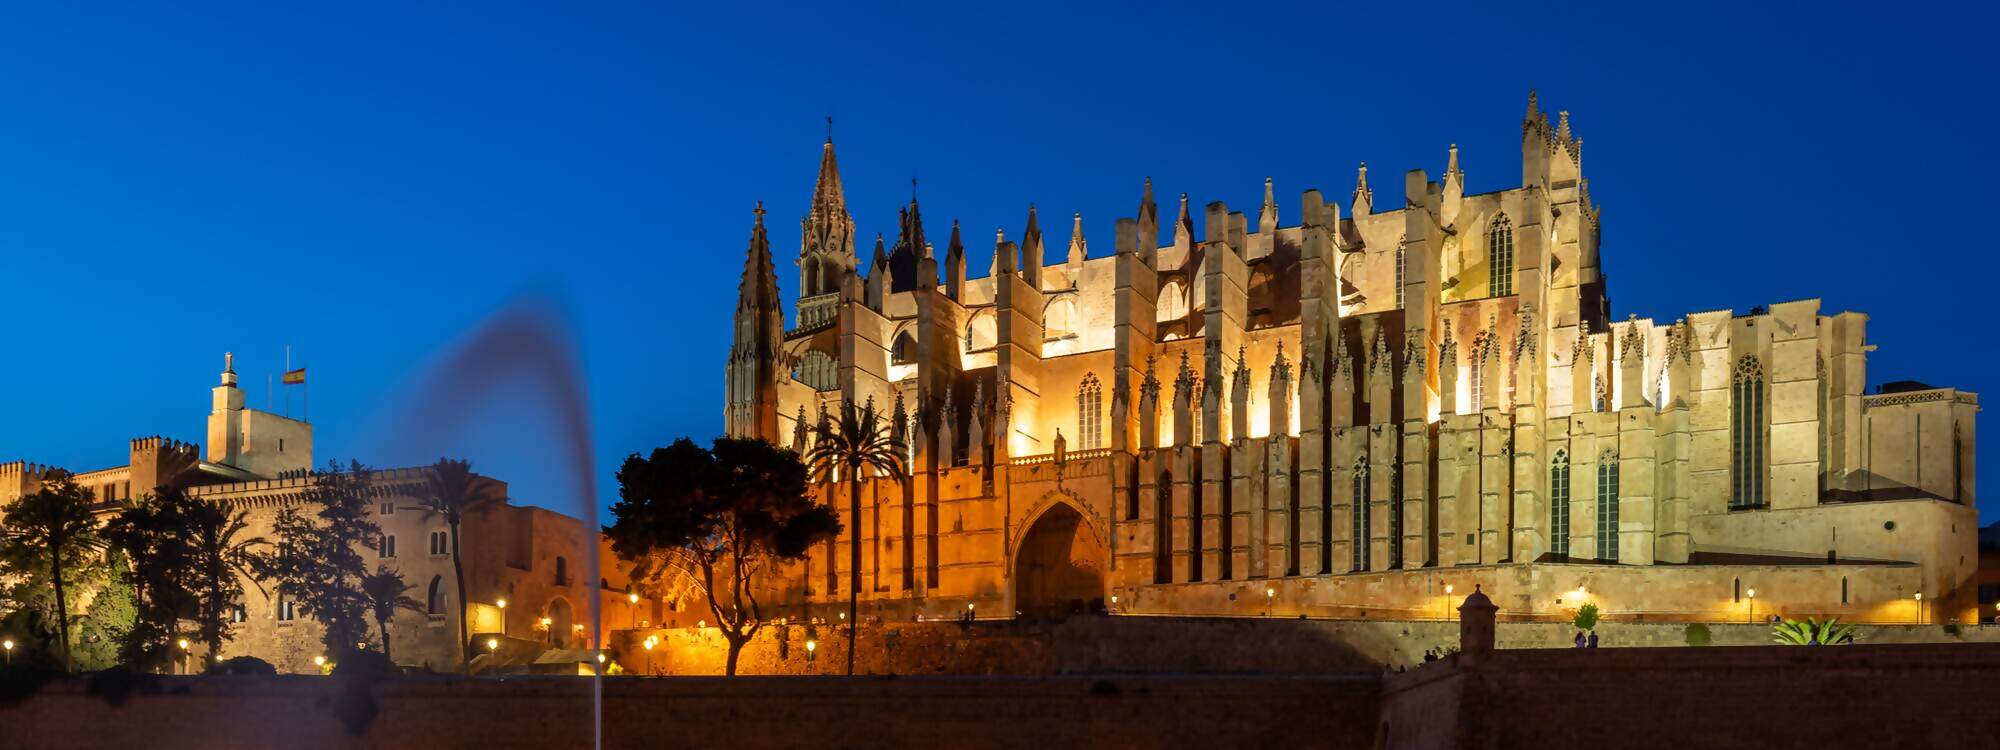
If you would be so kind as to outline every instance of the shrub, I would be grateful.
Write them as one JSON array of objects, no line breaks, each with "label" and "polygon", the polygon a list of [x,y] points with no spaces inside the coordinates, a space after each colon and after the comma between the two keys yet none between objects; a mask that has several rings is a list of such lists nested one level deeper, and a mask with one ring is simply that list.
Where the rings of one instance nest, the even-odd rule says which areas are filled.
[{"label": "shrub", "polygon": [[1830,645],[1835,644],[1854,634],[1854,626],[1840,623],[1837,618],[1831,618],[1823,623],[1815,618],[1809,618],[1805,621],[1787,620],[1772,627],[1773,642],[1784,645]]},{"label": "shrub", "polygon": [[1580,630],[1593,631],[1595,626],[1599,621],[1600,613],[1598,606],[1593,603],[1587,603],[1579,607],[1573,619],[1574,626]]},{"label": "shrub", "polygon": [[1684,630],[1685,644],[1692,647],[1701,647],[1710,645],[1712,641],[1711,631],[1704,623],[1691,623]]}]

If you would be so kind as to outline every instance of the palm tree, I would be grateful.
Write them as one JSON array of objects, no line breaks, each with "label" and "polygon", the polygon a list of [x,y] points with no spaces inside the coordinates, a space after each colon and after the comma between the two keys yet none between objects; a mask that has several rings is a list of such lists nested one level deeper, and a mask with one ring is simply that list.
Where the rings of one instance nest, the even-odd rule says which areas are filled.
[{"label": "palm tree", "polygon": [[460,553],[461,523],[465,512],[493,497],[497,490],[496,482],[471,471],[469,461],[441,458],[431,469],[422,491],[421,504],[411,509],[423,512],[427,518],[442,517],[449,528],[449,547],[454,570],[457,596],[457,627],[462,663],[469,670],[470,653],[464,571]]},{"label": "palm tree", "polygon": [[850,597],[848,619],[847,674],[852,675],[854,670],[855,632],[858,627],[858,596],[861,586],[860,496],[864,471],[898,480],[904,476],[904,446],[890,424],[878,416],[871,396],[865,407],[856,409],[852,402],[843,403],[839,420],[824,423],[817,428],[819,435],[807,454],[807,462],[815,478],[829,483],[844,477],[850,485],[850,513],[852,520],[850,536]]},{"label": "palm tree", "polygon": [[1811,617],[1803,622],[1795,620],[1782,621],[1772,628],[1773,642],[1783,645],[1834,645],[1856,632],[1853,625],[1840,623],[1837,617],[1823,622]]},{"label": "palm tree", "polygon": [[9,507],[0,526],[0,540],[15,559],[46,561],[54,590],[64,670],[71,668],[71,640],[64,571],[80,557],[103,549],[105,544],[92,513],[90,491],[75,484],[67,472],[55,471],[46,479],[40,489],[19,499]]},{"label": "palm tree", "polygon": [[[198,635],[208,648],[208,657],[211,663],[218,661],[222,646],[229,635],[228,615],[242,595],[241,580],[249,579],[262,590],[262,585],[252,572],[261,560],[259,549],[270,544],[264,537],[247,535],[247,512],[224,500],[192,498],[185,503],[184,531],[191,549],[194,580],[190,582],[197,603]],[[164,486],[161,493],[181,492],[169,486]]]},{"label": "palm tree", "polygon": [[377,571],[362,578],[361,587],[381,634],[384,657],[393,664],[391,647],[390,624],[398,609],[420,612],[426,611],[424,605],[408,595],[415,587],[404,580],[398,572],[383,565]]}]

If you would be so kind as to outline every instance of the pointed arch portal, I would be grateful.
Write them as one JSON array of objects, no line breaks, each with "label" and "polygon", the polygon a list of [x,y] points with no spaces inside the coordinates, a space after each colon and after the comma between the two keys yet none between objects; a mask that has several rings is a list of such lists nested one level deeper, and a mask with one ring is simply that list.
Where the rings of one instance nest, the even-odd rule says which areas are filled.
[{"label": "pointed arch portal", "polygon": [[1046,617],[1094,611],[1102,607],[1104,581],[1101,561],[1107,557],[1102,543],[1074,506],[1063,501],[1050,504],[1023,536],[1015,557],[1014,576],[1016,609],[1025,616]]}]

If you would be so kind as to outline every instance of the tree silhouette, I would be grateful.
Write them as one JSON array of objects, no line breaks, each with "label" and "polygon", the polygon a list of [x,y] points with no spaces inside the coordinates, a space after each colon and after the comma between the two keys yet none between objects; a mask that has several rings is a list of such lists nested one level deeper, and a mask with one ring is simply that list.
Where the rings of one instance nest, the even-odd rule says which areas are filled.
[{"label": "tree silhouette", "polygon": [[684,437],[646,457],[630,455],[617,474],[621,498],[611,509],[615,522],[605,531],[618,555],[635,563],[634,580],[651,579],[678,556],[696,567],[713,616],[728,645],[726,674],[735,675],[741,649],[764,625],[752,579],[772,560],[795,560],[804,556],[813,544],[836,537],[841,523],[832,511],[813,502],[807,491],[807,471],[797,454],[763,440],[724,437],[705,450]]},{"label": "tree silhouette", "polygon": [[872,398],[858,410],[851,401],[842,403],[839,419],[822,423],[816,428],[817,436],[806,457],[814,477],[820,481],[830,482],[845,478],[850,486],[850,514],[854,527],[850,534],[850,596],[848,620],[847,674],[853,675],[856,631],[858,627],[858,597],[861,587],[860,495],[864,471],[899,480],[904,476],[904,446],[891,425],[877,415]]},{"label": "tree silhouette", "polygon": [[468,461],[441,458],[431,467],[424,483],[419,505],[409,508],[425,514],[425,518],[442,518],[449,528],[449,549],[455,577],[458,642],[462,667],[469,670],[470,652],[470,635],[467,622],[468,601],[465,592],[465,577],[460,552],[461,522],[466,511],[489,500],[499,499],[500,483],[472,472]]},{"label": "tree silhouette", "polygon": [[249,579],[262,590],[254,572],[264,561],[263,549],[270,544],[265,538],[248,535],[247,513],[228,501],[185,497],[181,491],[164,489],[162,497],[180,496],[183,539],[190,549],[185,559],[189,562],[188,577],[194,601],[198,637],[207,646],[209,663],[219,662],[222,646],[232,635],[231,614],[243,596],[242,580]]},{"label": "tree silhouette", "polygon": [[368,572],[362,552],[379,550],[380,527],[369,518],[369,507],[374,497],[373,472],[355,461],[344,471],[331,461],[325,470],[315,471],[299,505],[281,510],[275,521],[276,552],[259,560],[255,571],[263,579],[274,582],[279,593],[293,598],[300,611],[322,623],[327,655],[337,661],[367,638],[367,600],[359,585]]},{"label": "tree silhouette", "polygon": [[92,515],[92,496],[88,489],[76,485],[69,474],[58,470],[51,473],[38,491],[22,496],[8,508],[0,525],[0,554],[23,565],[35,564],[47,570],[54,590],[57,622],[64,670],[71,669],[71,637],[65,573],[83,558],[104,548],[105,542]]},{"label": "tree silhouette", "polygon": [[390,625],[397,610],[425,612],[424,605],[406,594],[416,587],[407,583],[397,571],[381,565],[376,571],[363,577],[361,581],[361,588],[381,636],[383,656],[393,664],[391,645]]}]

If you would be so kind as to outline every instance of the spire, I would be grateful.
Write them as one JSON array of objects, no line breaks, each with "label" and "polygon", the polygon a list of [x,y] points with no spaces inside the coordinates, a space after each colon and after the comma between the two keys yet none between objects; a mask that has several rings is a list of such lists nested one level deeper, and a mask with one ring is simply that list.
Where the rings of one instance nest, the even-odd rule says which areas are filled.
[{"label": "spire", "polygon": [[[801,222],[802,236],[798,258],[800,274],[800,299],[837,292],[840,277],[855,268],[855,226],[846,206],[829,125],[829,138],[823,145],[820,167],[808,212]],[[813,318],[807,309],[801,308],[798,316],[802,324]]]},{"label": "spire", "polygon": [[1277,230],[1279,222],[1278,208],[1275,198],[1272,178],[1267,176],[1264,186],[1264,195],[1259,224],[1259,232],[1268,234]]},{"label": "spire", "polygon": [[884,239],[882,234],[878,233],[875,239],[875,245],[870,264],[871,271],[878,270],[887,266],[887,258],[884,247]]},{"label": "spire", "polygon": [[760,200],[753,212],[755,217],[739,289],[739,301],[734,316],[733,338],[726,374],[726,390],[728,394],[727,434],[736,437],[756,437],[774,441],[778,439],[777,385],[782,367],[783,312],[766,228],[763,221],[765,211]]},{"label": "spire", "polygon": [[1572,136],[1569,121],[1569,113],[1566,109],[1559,112],[1559,122],[1557,127],[1556,136],[1558,140],[1566,142],[1572,140]]},{"label": "spire", "polygon": [[1045,256],[1043,235],[1039,227],[1036,207],[1032,202],[1029,208],[1027,224],[1021,245],[1021,269],[1025,278],[1038,289],[1042,264]]},{"label": "spire", "polygon": [[1189,210],[1189,200],[1187,194],[1183,192],[1180,196],[1180,202],[1179,215],[1175,222],[1174,245],[1182,247],[1191,247],[1193,241],[1191,216]]},{"label": "spire", "polygon": [[1369,187],[1367,179],[1367,163],[1363,162],[1358,166],[1357,186],[1354,192],[1353,207],[1350,213],[1357,217],[1372,214],[1372,191]]},{"label": "spire", "polygon": [[1447,179],[1457,178],[1462,181],[1463,177],[1463,173],[1459,164],[1459,150],[1457,144],[1454,143],[1449,146],[1448,159],[1445,174]]},{"label": "spire", "polygon": [[889,264],[892,274],[891,292],[912,291],[918,286],[919,269],[918,262],[920,258],[929,257],[928,244],[924,235],[919,205],[916,196],[916,180],[912,178],[912,199],[901,215],[898,238],[889,257]]},{"label": "spire", "polygon": [[996,228],[995,252],[990,265],[989,276],[997,277],[1000,271],[1001,265],[1001,260],[999,251],[999,247],[1006,242],[1004,234],[1004,228]]},{"label": "spire", "polygon": [[[1142,197],[1138,212],[1138,221],[1143,224],[1150,220],[1156,224],[1157,220],[1157,209],[1153,193],[1153,185],[1149,175],[1145,179]],[[1157,242],[1157,238],[1150,238],[1150,242]]]},{"label": "spire", "polygon": [[945,272],[947,296],[954,300],[960,299],[965,278],[965,252],[961,239],[959,223],[955,218],[952,225],[945,261]]},{"label": "spire", "polygon": [[739,287],[739,311],[758,310],[779,310],[780,306],[775,269],[769,249],[769,242],[763,219],[766,211],[759,200],[753,210],[755,219]]},{"label": "spire", "polygon": [[1073,217],[1072,237],[1069,243],[1066,259],[1069,264],[1080,264],[1087,256],[1087,247],[1084,235],[1083,224],[1080,212],[1076,212]]},{"label": "spire", "polygon": [[1525,120],[1531,122],[1536,121],[1541,116],[1538,104],[1538,94],[1536,90],[1531,89],[1528,95],[1527,106]]}]

